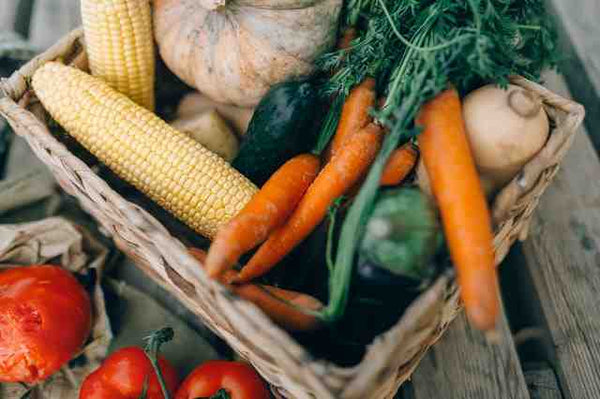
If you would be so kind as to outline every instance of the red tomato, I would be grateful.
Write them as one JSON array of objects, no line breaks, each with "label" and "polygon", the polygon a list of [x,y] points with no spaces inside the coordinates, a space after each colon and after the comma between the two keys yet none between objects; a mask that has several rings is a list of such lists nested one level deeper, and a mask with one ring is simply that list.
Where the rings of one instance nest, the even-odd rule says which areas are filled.
[{"label": "red tomato", "polygon": [[0,382],[20,382],[33,383],[44,379],[59,370],[61,366],[70,360],[86,341],[91,329],[91,304],[87,292],[67,270],[56,266],[42,265],[38,266],[21,267],[0,271]]},{"label": "red tomato", "polygon": [[[142,349],[138,347],[126,347],[115,352],[108,357],[99,368],[89,375],[82,384],[79,395],[79,399],[138,399],[142,393],[144,382],[148,377],[148,387],[146,399],[164,399],[157,377],[148,358]],[[171,394],[175,392],[178,384],[178,378],[176,372],[169,362],[163,358],[159,357],[159,366],[162,372],[167,388]]]},{"label": "red tomato", "polygon": [[268,399],[270,395],[264,383],[254,369],[245,363],[226,361],[209,361],[195,368],[189,376],[185,379],[177,393],[175,399],[193,399],[213,396],[219,389],[224,389],[229,395],[231,399]]}]

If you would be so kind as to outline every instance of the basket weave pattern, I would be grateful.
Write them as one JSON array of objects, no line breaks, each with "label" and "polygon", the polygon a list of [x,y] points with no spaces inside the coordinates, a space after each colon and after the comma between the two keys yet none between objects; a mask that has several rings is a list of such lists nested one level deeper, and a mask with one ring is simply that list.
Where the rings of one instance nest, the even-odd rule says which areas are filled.
[{"label": "basket weave pattern", "polygon": [[[402,383],[409,377],[428,348],[438,340],[460,309],[458,293],[451,272],[443,275],[412,304],[395,326],[375,339],[368,349],[361,363],[351,368],[343,368],[323,360],[316,360],[286,333],[277,327],[253,305],[232,295],[221,286],[205,276],[196,260],[191,257],[182,243],[171,235],[155,218],[141,208],[127,201],[73,154],[51,134],[45,122],[47,115],[39,104],[35,104],[28,83],[35,70],[46,61],[58,60],[81,67],[86,64],[81,30],[75,30],[51,48],[31,61],[0,84],[0,112],[8,121],[16,133],[25,138],[38,157],[49,167],[64,190],[79,199],[80,203],[114,239],[118,247],[129,256],[151,277],[171,292],[242,356],[250,361],[271,384],[276,396],[302,398],[391,398]],[[539,85],[515,76],[512,82],[539,95],[543,100],[554,130],[544,148],[497,197],[493,205],[493,216],[496,228],[495,243],[497,264],[502,260],[515,240],[525,238],[531,217],[545,188],[550,184],[584,117],[584,108],[551,92]]]}]

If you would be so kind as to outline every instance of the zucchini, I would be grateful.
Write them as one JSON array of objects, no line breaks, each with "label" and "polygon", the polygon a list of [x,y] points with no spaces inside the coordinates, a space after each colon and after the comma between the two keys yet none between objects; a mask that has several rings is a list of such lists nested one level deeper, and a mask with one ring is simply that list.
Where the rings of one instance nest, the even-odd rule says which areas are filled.
[{"label": "zucchini", "polygon": [[319,104],[316,87],[308,80],[286,82],[273,86],[260,102],[255,110],[237,156],[231,165],[259,186],[265,183],[269,178],[281,165],[294,156],[311,150],[315,143],[318,132],[314,127],[315,118],[319,113]]}]

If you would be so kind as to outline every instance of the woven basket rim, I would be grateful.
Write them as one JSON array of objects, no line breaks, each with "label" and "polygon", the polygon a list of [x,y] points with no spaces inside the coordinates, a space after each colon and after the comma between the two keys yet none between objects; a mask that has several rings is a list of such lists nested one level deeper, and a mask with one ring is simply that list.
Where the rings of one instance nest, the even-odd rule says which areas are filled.
[{"label": "woven basket rim", "polygon": [[[70,33],[45,52],[34,58],[8,78],[0,81],[0,112],[8,121],[16,133],[25,137],[40,159],[50,167],[65,190],[78,197],[83,206],[113,235],[116,241],[127,248],[127,254],[144,263],[163,266],[152,277],[160,281],[205,322],[209,328],[222,337],[239,353],[250,360],[265,378],[288,394],[300,397],[311,397],[309,393],[325,398],[337,396],[350,398],[363,397],[373,389],[382,393],[381,397],[388,397],[411,374],[428,347],[437,341],[458,310],[458,293],[451,270],[441,275],[427,291],[411,304],[395,326],[376,338],[368,348],[360,363],[351,367],[339,366],[324,359],[315,359],[289,335],[274,324],[252,304],[233,296],[223,287],[208,278],[194,258],[190,256],[181,242],[170,234],[157,220],[142,208],[125,200],[63,145],[54,138],[43,123],[25,108],[28,96],[28,82],[35,71],[45,62],[58,59],[68,63],[77,63],[85,47],[80,27]],[[542,193],[554,175],[585,115],[583,106],[560,96],[535,83],[514,75],[510,82],[540,95],[555,127],[544,148],[496,198],[492,208],[496,224],[496,260],[499,264],[515,240],[526,236],[528,223]],[[421,334],[417,345],[410,350],[403,349],[400,357],[400,345],[417,333]],[[269,353],[259,350],[267,345]],[[212,304],[202,309],[201,303]],[[186,281],[179,285],[173,281]],[[106,206],[111,212],[102,211]]]}]

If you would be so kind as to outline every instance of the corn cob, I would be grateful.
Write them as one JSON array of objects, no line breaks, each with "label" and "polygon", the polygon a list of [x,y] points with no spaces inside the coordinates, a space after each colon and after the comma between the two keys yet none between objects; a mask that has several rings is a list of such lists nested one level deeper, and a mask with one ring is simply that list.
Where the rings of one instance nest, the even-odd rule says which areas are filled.
[{"label": "corn cob", "polygon": [[81,0],[81,12],[86,45],[91,73],[105,80],[110,86],[129,97],[134,101],[150,110],[154,110],[154,89],[155,69],[154,48],[150,7],[149,0]]},{"label": "corn cob", "polygon": [[125,96],[112,89],[102,81],[79,70],[56,62],[49,62],[37,70],[32,79],[32,86],[37,96],[53,118],[72,136],[119,176],[137,188],[199,233],[211,239],[219,227],[239,212],[257,190],[253,184],[216,154],[210,152],[185,134],[175,130],[153,113],[139,106]]}]

